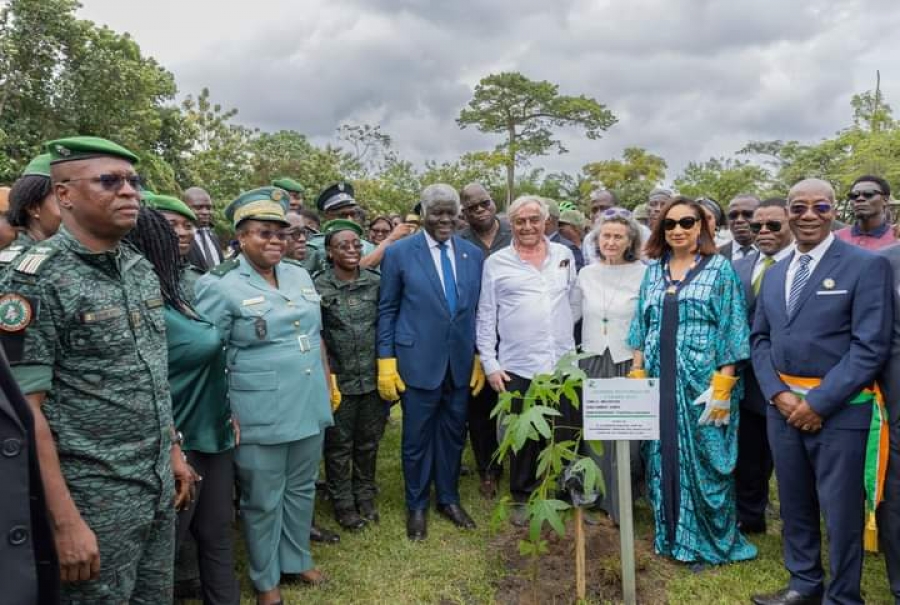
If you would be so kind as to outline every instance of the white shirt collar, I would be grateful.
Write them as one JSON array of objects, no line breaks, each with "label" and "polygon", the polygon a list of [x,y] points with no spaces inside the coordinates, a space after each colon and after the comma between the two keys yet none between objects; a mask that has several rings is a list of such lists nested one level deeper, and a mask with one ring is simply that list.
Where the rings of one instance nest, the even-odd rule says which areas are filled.
[{"label": "white shirt collar", "polygon": [[[423,229],[422,232],[426,239],[427,244],[430,249],[439,247],[440,243],[431,236],[427,231]],[[453,250],[453,238],[452,236],[445,242],[447,245],[449,250]]]},{"label": "white shirt collar", "polygon": [[834,242],[835,238],[833,234],[829,233],[826,238],[811,250],[807,252],[801,252],[796,248],[796,254],[793,260],[798,261],[799,257],[806,254],[812,257],[812,262],[817,263],[820,261],[832,243]]},{"label": "white shirt collar", "polygon": [[[780,261],[787,257],[794,252],[795,248],[794,243],[792,243],[787,246],[770,257],[776,262]],[[758,262],[761,262],[768,256],[760,251]]]}]

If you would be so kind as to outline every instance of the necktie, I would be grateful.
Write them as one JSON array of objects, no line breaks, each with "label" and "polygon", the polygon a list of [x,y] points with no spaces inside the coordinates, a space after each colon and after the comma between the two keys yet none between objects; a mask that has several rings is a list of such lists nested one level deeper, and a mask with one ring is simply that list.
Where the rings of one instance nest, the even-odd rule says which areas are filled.
[{"label": "necktie", "polygon": [[754,294],[758,296],[760,289],[763,276],[770,266],[771,267],[775,262],[774,258],[770,256],[765,256],[762,261],[761,265],[761,269],[759,273],[755,279],[752,283],[752,289]]},{"label": "necktie", "polygon": [[212,246],[210,233],[208,228],[201,228],[200,231],[202,246],[202,250],[208,266],[211,268],[218,264],[218,259]]},{"label": "necktie", "polygon": [[809,264],[812,259],[811,255],[805,254],[799,257],[799,264],[790,289],[788,300],[788,306],[787,310],[789,315],[792,314],[799,301],[800,296],[810,276]]},{"label": "necktie", "polygon": [[438,244],[440,251],[442,273],[445,296],[451,315],[455,314],[457,303],[457,296],[456,283],[451,262],[448,253],[448,246],[444,241]]},{"label": "necktie", "polygon": [[748,245],[744,246],[740,247],[741,258],[744,258],[753,251],[753,249],[752,245]]}]

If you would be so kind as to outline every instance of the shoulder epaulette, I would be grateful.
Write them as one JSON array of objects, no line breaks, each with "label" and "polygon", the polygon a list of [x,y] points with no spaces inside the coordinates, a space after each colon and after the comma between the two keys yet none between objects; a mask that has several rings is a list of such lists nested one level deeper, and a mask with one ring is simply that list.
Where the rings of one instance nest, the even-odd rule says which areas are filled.
[{"label": "shoulder epaulette", "polygon": [[0,265],[7,265],[11,263],[25,251],[27,247],[21,244],[13,244],[0,251]]},{"label": "shoulder epaulette", "polygon": [[55,248],[43,244],[39,244],[32,247],[17,260],[15,270],[20,273],[30,275],[36,275],[45,264],[47,260],[58,252]]},{"label": "shoulder epaulette", "polygon": [[210,274],[220,277],[235,269],[239,266],[240,262],[236,259],[229,259],[224,261],[209,271]]}]

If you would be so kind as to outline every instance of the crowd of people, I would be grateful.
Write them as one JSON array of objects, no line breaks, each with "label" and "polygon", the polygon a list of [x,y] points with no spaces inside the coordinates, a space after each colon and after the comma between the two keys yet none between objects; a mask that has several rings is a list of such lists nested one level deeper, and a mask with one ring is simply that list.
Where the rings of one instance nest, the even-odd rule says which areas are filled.
[{"label": "crowd of people", "polygon": [[[232,522],[237,511],[248,558],[248,571],[259,605],[281,604],[284,583],[322,584],[326,576],[314,563],[310,540],[337,544],[340,536],[314,523],[317,489],[325,493],[335,522],[347,532],[379,523],[376,467],[379,445],[393,403],[402,405],[402,464],[408,540],[427,540],[430,509],[463,531],[477,527],[459,499],[463,449],[470,441],[482,498],[497,499],[505,475],[514,525],[527,525],[542,443],[530,440],[503,465],[498,459],[498,422],[491,414],[502,391],[525,393],[536,376],[550,373],[563,356],[578,349],[586,376],[659,379],[660,439],[633,444],[631,476],[642,484],[653,513],[655,551],[699,571],[707,566],[754,559],[758,551],[747,535],[766,532],[773,515],[780,515],[788,586],[774,594],[751,596],[756,605],[863,604],[860,586],[864,548],[884,550],[892,594],[900,601],[900,250],[890,216],[891,187],[881,176],[861,175],[842,199],[825,180],[802,179],[779,199],[740,194],[726,205],[656,189],[633,211],[622,207],[613,191],[597,189],[585,205],[524,194],[501,213],[485,186],[430,184],[409,214],[368,217],[344,181],[324,189],[310,208],[301,183],[286,177],[242,193],[224,208],[228,226],[214,225],[211,195],[195,185],[174,196],[143,189],[134,152],[104,138],[74,137],[49,142],[9,190],[6,239],[0,245],[0,439],[6,495],[0,513],[10,544],[2,553],[9,603],[167,603],[197,576],[203,603],[240,603]],[[620,516],[614,449],[584,447],[602,470],[607,488],[596,506],[617,523]],[[555,429],[560,439],[577,438],[582,423],[576,402],[563,397]],[[829,581],[823,568],[820,517],[826,527]],[[781,507],[773,512],[768,487],[774,471]],[[853,223],[837,223],[839,205],[847,199]]]}]

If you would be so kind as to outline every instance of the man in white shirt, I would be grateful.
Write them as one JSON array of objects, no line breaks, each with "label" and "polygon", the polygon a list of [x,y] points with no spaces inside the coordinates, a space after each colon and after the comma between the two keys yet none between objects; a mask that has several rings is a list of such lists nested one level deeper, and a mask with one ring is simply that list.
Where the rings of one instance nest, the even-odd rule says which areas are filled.
[{"label": "man in white shirt", "polygon": [[[541,199],[526,195],[514,201],[508,211],[514,239],[508,248],[498,251],[485,261],[477,315],[476,342],[490,386],[497,392],[508,390],[525,394],[534,376],[543,373],[550,373],[559,359],[575,347],[573,335],[576,273],[574,257],[568,247],[551,242],[543,235],[548,214],[548,207]],[[524,503],[536,486],[537,455],[543,447],[538,442],[530,441],[510,460],[510,491],[515,502]],[[569,425],[578,422],[568,402],[561,402],[563,423]],[[522,507],[515,507],[513,521],[521,524],[524,520]],[[514,410],[522,408],[520,400],[513,404]]]}]

